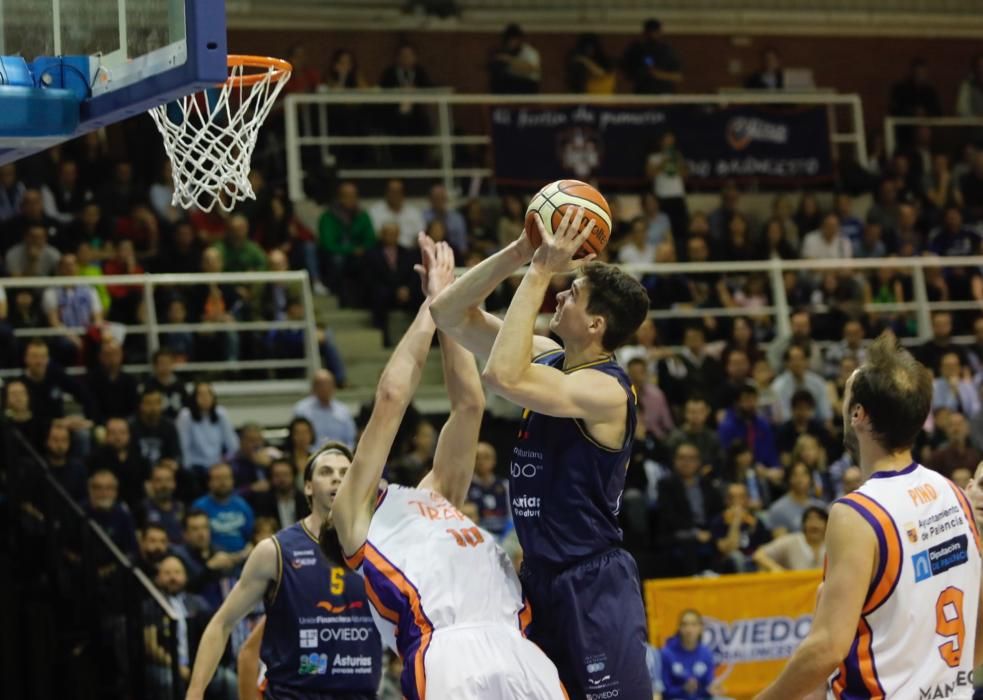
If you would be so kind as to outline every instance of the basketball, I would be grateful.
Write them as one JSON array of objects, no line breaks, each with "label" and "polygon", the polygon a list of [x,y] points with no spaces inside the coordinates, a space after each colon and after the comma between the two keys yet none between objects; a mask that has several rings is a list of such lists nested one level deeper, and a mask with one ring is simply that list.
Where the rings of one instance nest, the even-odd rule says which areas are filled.
[{"label": "basketball", "polygon": [[564,215],[568,208],[584,207],[584,215],[581,228],[591,221],[595,223],[594,229],[575,256],[577,258],[600,253],[608,242],[611,231],[611,213],[609,205],[602,194],[589,184],[576,180],[566,179],[553,182],[542,188],[532,199],[526,211],[525,220],[525,229],[534,247],[538,248],[541,242],[541,237],[533,217],[539,216],[550,233],[555,233],[561,222]]}]

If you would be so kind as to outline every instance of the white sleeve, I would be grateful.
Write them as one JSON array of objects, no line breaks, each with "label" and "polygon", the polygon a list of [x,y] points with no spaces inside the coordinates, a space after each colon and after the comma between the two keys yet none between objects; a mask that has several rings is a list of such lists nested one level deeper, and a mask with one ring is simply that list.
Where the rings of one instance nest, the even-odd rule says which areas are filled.
[{"label": "white sleeve", "polygon": [[44,290],[42,297],[42,309],[46,314],[58,310],[57,296],[57,292],[55,288],[48,288]]},{"label": "white sleeve", "polygon": [[103,315],[103,309],[99,295],[93,287],[87,287],[91,302],[92,313]]}]

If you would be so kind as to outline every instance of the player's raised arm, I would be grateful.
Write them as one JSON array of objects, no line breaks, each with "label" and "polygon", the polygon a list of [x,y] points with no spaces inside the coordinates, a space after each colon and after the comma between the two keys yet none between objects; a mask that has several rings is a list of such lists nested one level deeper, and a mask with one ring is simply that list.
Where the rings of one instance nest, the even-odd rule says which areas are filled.
[{"label": "player's raised arm", "polygon": [[[536,219],[543,242],[537,251],[507,311],[501,331],[497,336],[482,376],[483,380],[498,394],[532,411],[550,416],[597,419],[609,414],[612,422],[622,422],[625,408],[624,390],[608,376],[595,372],[582,372],[575,378],[557,369],[532,362],[534,325],[552,276],[568,272],[589,261],[590,257],[575,263],[572,258],[593,230],[593,222],[589,223],[578,233],[584,210],[568,208],[554,236],[549,233],[540,221]],[[574,300],[579,292],[576,283],[570,292]],[[592,323],[603,324],[604,320],[597,317]],[[597,326],[595,330],[603,336],[603,327]]]},{"label": "player's raised arm", "polygon": [[856,633],[865,599],[873,574],[877,546],[874,532],[863,517],[847,505],[835,504],[831,510],[826,538],[828,562],[827,570],[810,632],[796,650],[777,680],[758,696],[756,700],[785,700],[805,697],[824,682],[847,655]]},{"label": "player's raised arm", "polygon": [[[438,440],[432,470],[421,480],[420,487],[435,490],[457,507],[463,503],[473,474],[477,445],[484,408],[484,395],[474,356],[442,331],[440,337],[444,378],[451,406],[450,414],[440,433]],[[453,255],[449,247],[443,246],[436,249],[435,266],[428,271],[428,284],[435,289],[442,289],[454,282]]]},{"label": "player's raised arm", "polygon": [[232,630],[262,599],[270,583],[277,579],[278,563],[278,553],[272,539],[268,538],[259,543],[253,550],[246,561],[241,576],[228,596],[208,623],[199,644],[186,696],[187,700],[199,700],[204,697],[205,690],[211,681],[223,654]]},{"label": "player's raised arm", "polygon": [[421,275],[426,296],[414,320],[393,352],[383,371],[375,395],[373,411],[360,439],[351,465],[344,478],[334,501],[332,512],[332,523],[346,555],[352,555],[365,543],[380,479],[395,436],[419,383],[435,330],[429,307],[433,299],[427,274],[435,263],[436,248],[429,238],[421,234],[419,241],[424,263],[416,269]]},{"label": "player's raised arm", "polygon": [[[523,265],[528,263],[534,251],[525,230],[518,239],[469,270],[439,295],[431,306],[431,312],[438,328],[479,357],[487,359],[502,323],[501,319],[481,309],[481,304],[498,286]],[[551,339],[539,336],[536,341],[537,352],[544,352],[557,346]]]}]

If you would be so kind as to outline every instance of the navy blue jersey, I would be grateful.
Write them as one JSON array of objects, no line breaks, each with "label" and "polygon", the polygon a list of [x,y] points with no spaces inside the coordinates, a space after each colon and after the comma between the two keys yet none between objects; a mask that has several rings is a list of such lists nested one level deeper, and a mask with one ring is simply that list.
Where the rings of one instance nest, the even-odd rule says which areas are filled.
[{"label": "navy blue jersey", "polygon": [[496,478],[490,485],[484,485],[476,479],[471,482],[467,495],[467,500],[475,504],[479,513],[479,526],[496,535],[500,535],[506,530],[509,522],[508,489],[504,480]]},{"label": "navy blue jersey", "polygon": [[267,667],[266,676],[271,689],[288,688],[304,692],[306,698],[343,692],[375,693],[381,678],[381,641],[370,613],[362,578],[343,565],[328,561],[320,550],[315,535],[309,532],[301,521],[278,532],[273,538],[278,554],[278,578],[265,600],[267,617],[260,655]]},{"label": "navy blue jersey", "polygon": [[582,421],[570,418],[557,418],[524,410],[518,440],[514,448],[510,468],[510,495],[513,521],[526,558],[562,565],[600,553],[620,544],[622,536],[617,520],[636,421],[635,396],[627,375],[613,357],[563,370],[564,352],[558,350],[536,358],[534,362],[562,369],[566,374],[588,368],[613,376],[622,385],[628,407],[624,442],[618,450],[604,447],[591,437]]}]

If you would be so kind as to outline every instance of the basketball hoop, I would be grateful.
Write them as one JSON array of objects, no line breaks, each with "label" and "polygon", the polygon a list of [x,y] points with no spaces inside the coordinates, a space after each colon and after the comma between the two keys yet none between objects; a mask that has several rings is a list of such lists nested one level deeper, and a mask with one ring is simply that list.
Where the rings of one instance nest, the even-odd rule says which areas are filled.
[{"label": "basketball hoop", "polygon": [[225,83],[153,108],[149,112],[162,136],[166,153],[171,161],[174,191],[171,204],[187,209],[194,206],[208,213],[217,204],[226,211],[231,211],[237,202],[256,198],[247,176],[259,129],[291,74],[292,64],[280,59],[256,56],[228,55],[229,77]]}]

